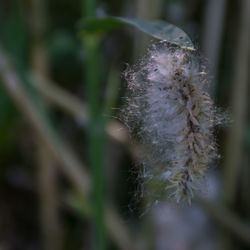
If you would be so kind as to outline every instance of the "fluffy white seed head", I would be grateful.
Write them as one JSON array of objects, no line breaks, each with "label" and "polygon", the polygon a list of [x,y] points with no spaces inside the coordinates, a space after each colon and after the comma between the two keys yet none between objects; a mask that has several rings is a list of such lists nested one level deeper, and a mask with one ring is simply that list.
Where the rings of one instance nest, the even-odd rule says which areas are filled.
[{"label": "fluffy white seed head", "polygon": [[122,119],[133,134],[137,137],[144,147],[143,174],[144,181],[155,198],[158,199],[169,194],[178,202],[183,199],[190,200],[193,196],[194,191],[199,187],[199,181],[204,175],[210,162],[217,157],[216,149],[216,145],[213,134],[213,127],[221,121],[212,102],[206,90],[207,85],[206,76],[203,68],[199,63],[199,58],[195,52],[189,51],[175,46],[171,46],[164,42],[162,42],[150,48],[147,56],[141,60],[139,64],[129,69],[125,73],[125,77],[128,83],[128,92],[126,98],[126,104],[122,111]]}]

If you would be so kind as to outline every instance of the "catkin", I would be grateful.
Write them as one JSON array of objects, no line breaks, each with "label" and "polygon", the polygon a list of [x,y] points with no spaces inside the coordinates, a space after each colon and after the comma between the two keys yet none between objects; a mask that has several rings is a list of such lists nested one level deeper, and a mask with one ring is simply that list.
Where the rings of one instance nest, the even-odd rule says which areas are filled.
[{"label": "catkin", "polygon": [[143,179],[148,189],[157,200],[167,195],[177,201],[184,200],[190,201],[194,195],[194,191],[199,188],[199,184],[212,160],[218,157],[215,140],[213,134],[213,127],[221,121],[217,112],[209,95],[206,91],[207,85],[206,74],[199,62],[199,56],[193,51],[189,51],[176,46],[172,46],[164,42],[162,42],[149,49],[148,55],[137,64],[125,72],[128,92],[125,98],[126,103],[122,110],[122,120],[144,147],[143,164]]}]

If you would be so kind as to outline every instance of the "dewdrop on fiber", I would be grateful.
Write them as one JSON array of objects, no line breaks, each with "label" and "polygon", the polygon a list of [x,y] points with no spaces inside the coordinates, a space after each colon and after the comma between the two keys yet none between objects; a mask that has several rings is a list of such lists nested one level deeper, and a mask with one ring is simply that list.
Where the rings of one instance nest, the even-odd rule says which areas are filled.
[{"label": "dewdrop on fiber", "polygon": [[213,127],[221,122],[220,116],[217,112],[209,95],[206,91],[207,84],[206,75],[203,68],[199,62],[199,57],[195,51],[190,51],[176,46],[172,46],[165,42],[160,42],[149,49],[147,56],[140,61],[138,65],[132,67],[125,72],[125,77],[127,81],[127,95],[125,98],[126,103],[122,111],[122,120],[141,143],[144,149],[142,172],[142,179],[147,188],[155,198],[157,200],[163,197],[170,197],[178,202],[182,200],[190,201],[194,195],[194,191],[199,188],[199,182],[203,177],[211,161],[218,157],[216,150],[216,145],[213,133]]}]

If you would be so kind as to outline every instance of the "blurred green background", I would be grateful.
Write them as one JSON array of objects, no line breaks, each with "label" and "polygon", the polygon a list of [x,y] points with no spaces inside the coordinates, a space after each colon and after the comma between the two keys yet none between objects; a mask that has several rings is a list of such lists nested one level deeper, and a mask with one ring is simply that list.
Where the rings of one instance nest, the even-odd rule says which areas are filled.
[{"label": "blurred green background", "polygon": [[[171,250],[238,250],[250,249],[250,115],[249,111],[250,57],[250,0],[108,0],[71,0],[0,0],[0,250],[31,250],[42,249],[51,250],[74,249]],[[200,195],[190,205],[182,204],[177,205],[167,200],[150,206],[146,196],[141,200],[139,147],[131,138],[126,129],[119,121],[119,109],[122,105],[126,85],[122,76],[127,63],[132,64],[145,54],[147,47],[153,42],[152,38],[130,27],[124,27],[107,32],[100,27],[98,33],[79,35],[79,21],[94,17],[117,16],[164,20],[181,28],[191,37],[208,69],[211,83],[209,91],[218,106],[230,113],[233,122],[227,128],[217,128],[215,132],[222,160],[215,163],[209,171]]]}]

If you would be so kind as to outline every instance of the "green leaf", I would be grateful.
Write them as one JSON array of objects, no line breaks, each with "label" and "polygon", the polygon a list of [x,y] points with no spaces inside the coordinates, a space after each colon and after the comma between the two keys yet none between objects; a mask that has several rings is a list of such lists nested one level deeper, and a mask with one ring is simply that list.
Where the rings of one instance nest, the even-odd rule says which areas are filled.
[{"label": "green leaf", "polygon": [[157,39],[166,41],[172,44],[185,48],[194,50],[194,46],[191,40],[187,34],[182,30],[174,25],[164,21],[156,20],[148,21],[150,20],[136,19],[132,18],[114,17],[108,17],[106,18],[89,18],[85,19],[79,23],[80,34],[85,35],[83,36],[90,35],[97,35],[102,34],[113,29],[118,28],[125,25],[129,25],[135,27],[141,31]]}]

